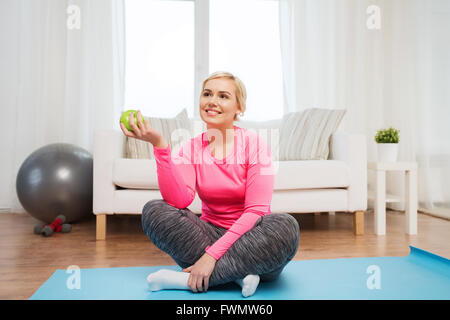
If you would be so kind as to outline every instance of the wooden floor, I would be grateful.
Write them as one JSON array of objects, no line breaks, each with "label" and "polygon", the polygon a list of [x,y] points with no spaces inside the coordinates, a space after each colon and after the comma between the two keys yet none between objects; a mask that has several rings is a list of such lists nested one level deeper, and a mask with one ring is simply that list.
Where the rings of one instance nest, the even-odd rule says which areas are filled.
[{"label": "wooden floor", "polygon": [[[140,224],[140,216],[130,215],[109,216],[107,223],[107,241],[95,241],[95,216],[73,225],[72,232],[67,234],[58,233],[48,238],[33,234],[33,227],[38,221],[26,214],[0,214],[0,299],[28,299],[53,273],[57,269],[66,269],[73,264],[82,268],[175,265],[174,261],[166,254],[153,245],[143,233]],[[309,214],[294,214],[300,225],[300,246],[294,260],[324,259],[352,257],[399,256],[409,255],[409,244],[450,259],[450,221],[418,213],[418,235],[412,236],[404,234],[404,212],[388,211],[387,218],[387,233],[384,237],[374,235],[373,211],[367,211],[365,215],[365,235],[354,236],[352,226],[352,214],[337,212],[335,216],[324,213],[319,215]]]}]

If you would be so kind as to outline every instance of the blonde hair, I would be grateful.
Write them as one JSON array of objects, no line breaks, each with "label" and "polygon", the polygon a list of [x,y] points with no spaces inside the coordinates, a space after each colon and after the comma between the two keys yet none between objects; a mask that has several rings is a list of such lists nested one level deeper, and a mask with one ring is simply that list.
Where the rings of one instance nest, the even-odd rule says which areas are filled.
[{"label": "blonde hair", "polygon": [[[243,116],[246,109],[246,101],[247,95],[245,86],[241,80],[236,76],[228,72],[221,71],[217,71],[208,76],[202,83],[202,87],[201,94],[202,94],[205,86],[208,81],[213,79],[222,78],[228,79],[232,80],[235,86],[236,97],[240,110]],[[237,113],[234,118],[234,121],[239,121]]]}]

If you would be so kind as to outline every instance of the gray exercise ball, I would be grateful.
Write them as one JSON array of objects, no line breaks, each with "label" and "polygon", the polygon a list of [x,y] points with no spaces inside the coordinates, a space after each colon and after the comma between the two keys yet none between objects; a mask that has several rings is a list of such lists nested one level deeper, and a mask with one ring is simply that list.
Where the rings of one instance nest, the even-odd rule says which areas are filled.
[{"label": "gray exercise ball", "polygon": [[93,158],[89,152],[75,145],[64,143],[53,143],[40,148],[28,156],[19,169],[16,181],[16,191],[20,202],[26,211],[35,218],[46,223],[51,223],[60,213],[66,217],[66,223],[74,222],[92,214],[93,178]]}]

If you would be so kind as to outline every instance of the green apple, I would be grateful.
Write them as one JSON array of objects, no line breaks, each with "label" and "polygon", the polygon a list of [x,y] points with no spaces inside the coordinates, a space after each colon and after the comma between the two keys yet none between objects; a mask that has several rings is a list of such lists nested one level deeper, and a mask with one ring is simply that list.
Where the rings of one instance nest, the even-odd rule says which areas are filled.
[{"label": "green apple", "polygon": [[[134,113],[134,121],[137,126],[137,111],[135,110],[128,110],[124,112],[123,112],[120,119],[120,122],[124,124],[124,125],[129,131],[133,131],[133,130],[130,125],[129,121],[130,113]],[[142,121],[144,124],[144,118],[141,113]]]}]

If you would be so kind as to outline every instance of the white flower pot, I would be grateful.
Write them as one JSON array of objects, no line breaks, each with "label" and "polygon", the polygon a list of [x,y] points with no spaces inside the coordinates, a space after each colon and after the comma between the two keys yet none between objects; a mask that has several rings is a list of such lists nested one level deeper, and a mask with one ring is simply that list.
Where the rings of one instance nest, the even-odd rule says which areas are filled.
[{"label": "white flower pot", "polygon": [[377,143],[377,151],[378,161],[383,162],[395,162],[397,161],[398,151],[398,143]]}]

